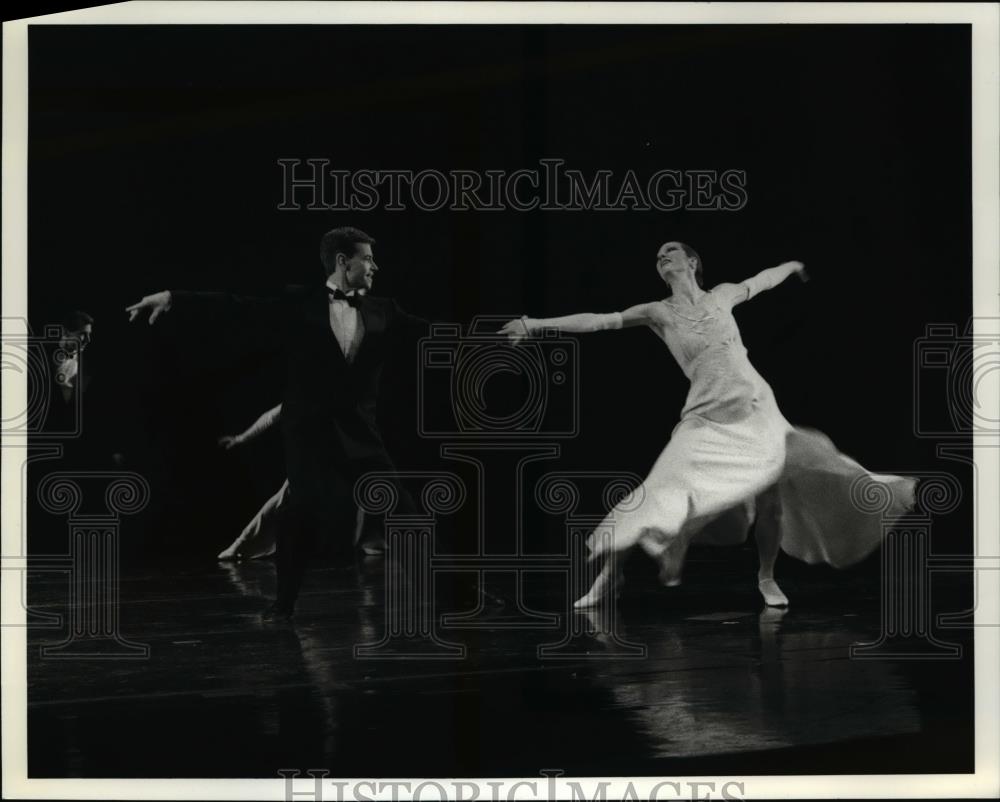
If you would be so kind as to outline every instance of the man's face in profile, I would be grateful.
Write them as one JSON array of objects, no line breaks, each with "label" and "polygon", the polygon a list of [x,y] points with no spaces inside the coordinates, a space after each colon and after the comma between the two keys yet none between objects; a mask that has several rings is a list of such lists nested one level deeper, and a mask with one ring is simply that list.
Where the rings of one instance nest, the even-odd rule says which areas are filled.
[{"label": "man's face in profile", "polygon": [[84,351],[91,341],[92,333],[92,324],[89,323],[77,329],[68,329],[63,327],[60,342],[60,348],[70,355],[75,356]]},{"label": "man's face in profile", "polygon": [[349,290],[370,290],[378,268],[374,260],[371,244],[364,243],[356,245],[355,252],[346,262],[345,282]]}]

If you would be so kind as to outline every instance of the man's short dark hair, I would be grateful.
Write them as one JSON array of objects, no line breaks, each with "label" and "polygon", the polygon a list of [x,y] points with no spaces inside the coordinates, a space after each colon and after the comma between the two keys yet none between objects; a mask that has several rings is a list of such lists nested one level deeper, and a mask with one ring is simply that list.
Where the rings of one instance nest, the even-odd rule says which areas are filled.
[{"label": "man's short dark hair", "polygon": [[697,262],[697,266],[695,272],[695,279],[698,286],[704,289],[702,262],[701,258],[697,252],[690,246],[681,242],[677,243],[681,247],[688,259],[695,259]]},{"label": "man's short dark hair", "polygon": [[79,310],[72,310],[65,314],[62,318],[60,322],[63,328],[67,331],[80,331],[87,325],[93,325],[94,321],[93,317],[85,311]]},{"label": "man's short dark hair", "polygon": [[342,253],[348,258],[356,254],[359,245],[364,244],[375,245],[375,239],[359,229],[350,226],[335,228],[325,233],[321,239],[320,258],[328,277],[334,272],[336,265],[336,253]]}]

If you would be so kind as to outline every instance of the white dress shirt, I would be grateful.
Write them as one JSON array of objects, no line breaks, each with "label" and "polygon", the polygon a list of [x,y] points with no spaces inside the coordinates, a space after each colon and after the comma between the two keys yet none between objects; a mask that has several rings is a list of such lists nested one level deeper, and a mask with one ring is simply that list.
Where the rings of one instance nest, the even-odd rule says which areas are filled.
[{"label": "white dress shirt", "polygon": [[[363,321],[356,308],[343,299],[335,299],[332,294],[328,296],[329,308],[329,317],[331,329],[339,344],[347,362],[351,363],[356,355],[364,335],[364,328]],[[327,283],[328,288],[343,290],[331,276]],[[345,294],[353,295],[356,291],[350,291]]]},{"label": "white dress shirt", "polygon": [[63,399],[68,402],[72,397],[77,383],[79,367],[78,355],[74,355],[62,361],[57,367],[55,377],[56,384],[59,386]]}]

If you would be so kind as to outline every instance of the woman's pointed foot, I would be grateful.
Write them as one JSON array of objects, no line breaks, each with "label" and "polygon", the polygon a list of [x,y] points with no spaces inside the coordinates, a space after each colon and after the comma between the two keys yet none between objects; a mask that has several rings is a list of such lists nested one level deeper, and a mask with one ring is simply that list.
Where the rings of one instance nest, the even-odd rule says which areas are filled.
[{"label": "woman's pointed foot", "polygon": [[659,582],[666,587],[676,587],[682,585],[681,576],[675,565],[661,565],[659,573]]},{"label": "woman's pointed foot", "polygon": [[223,561],[239,561],[239,556],[238,551],[234,548],[230,547],[219,553],[216,560]]},{"label": "woman's pointed foot", "polygon": [[596,592],[593,588],[584,595],[573,603],[573,608],[579,610],[592,608],[597,606],[602,602],[605,597],[606,593],[602,591]]},{"label": "woman's pointed foot", "polygon": [[596,607],[606,599],[610,593],[614,593],[615,597],[621,596],[620,585],[622,575],[620,571],[613,573],[605,566],[587,593],[573,603],[573,608],[578,610]]},{"label": "woman's pointed foot", "polygon": [[764,599],[766,605],[770,607],[788,607],[789,601],[774,579],[765,579],[759,581],[758,586],[760,592]]}]

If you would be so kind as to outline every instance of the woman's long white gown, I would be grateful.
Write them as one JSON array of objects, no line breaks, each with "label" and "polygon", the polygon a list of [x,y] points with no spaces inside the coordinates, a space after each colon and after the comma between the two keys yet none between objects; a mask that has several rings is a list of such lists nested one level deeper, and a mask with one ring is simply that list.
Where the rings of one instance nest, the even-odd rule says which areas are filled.
[{"label": "woman's long white gown", "polygon": [[[625,549],[637,543],[661,562],[685,551],[673,548],[679,541],[714,542],[744,540],[751,522],[754,498],[768,489],[776,494],[783,515],[757,524],[779,527],[781,548],[790,555],[809,563],[824,562],[840,568],[859,561],[880,545],[884,519],[898,516],[913,505],[914,479],[874,475],[838,451],[827,437],[815,431],[792,427],[778,409],[772,390],[750,363],[730,308],[711,291],[682,312],[665,300],[663,323],[655,328],[691,382],[689,394],[671,438],[641,486],[614,508],[588,542],[593,553]],[[892,494],[891,508],[881,513],[869,513],[852,502],[852,485],[863,476],[885,485]]]},{"label": "woman's long white gown", "polygon": [[282,524],[283,512],[289,491],[289,484],[287,478],[277,492],[269,498],[233,542],[220,556],[228,554],[248,559],[256,559],[270,556],[276,552],[277,531]]}]

